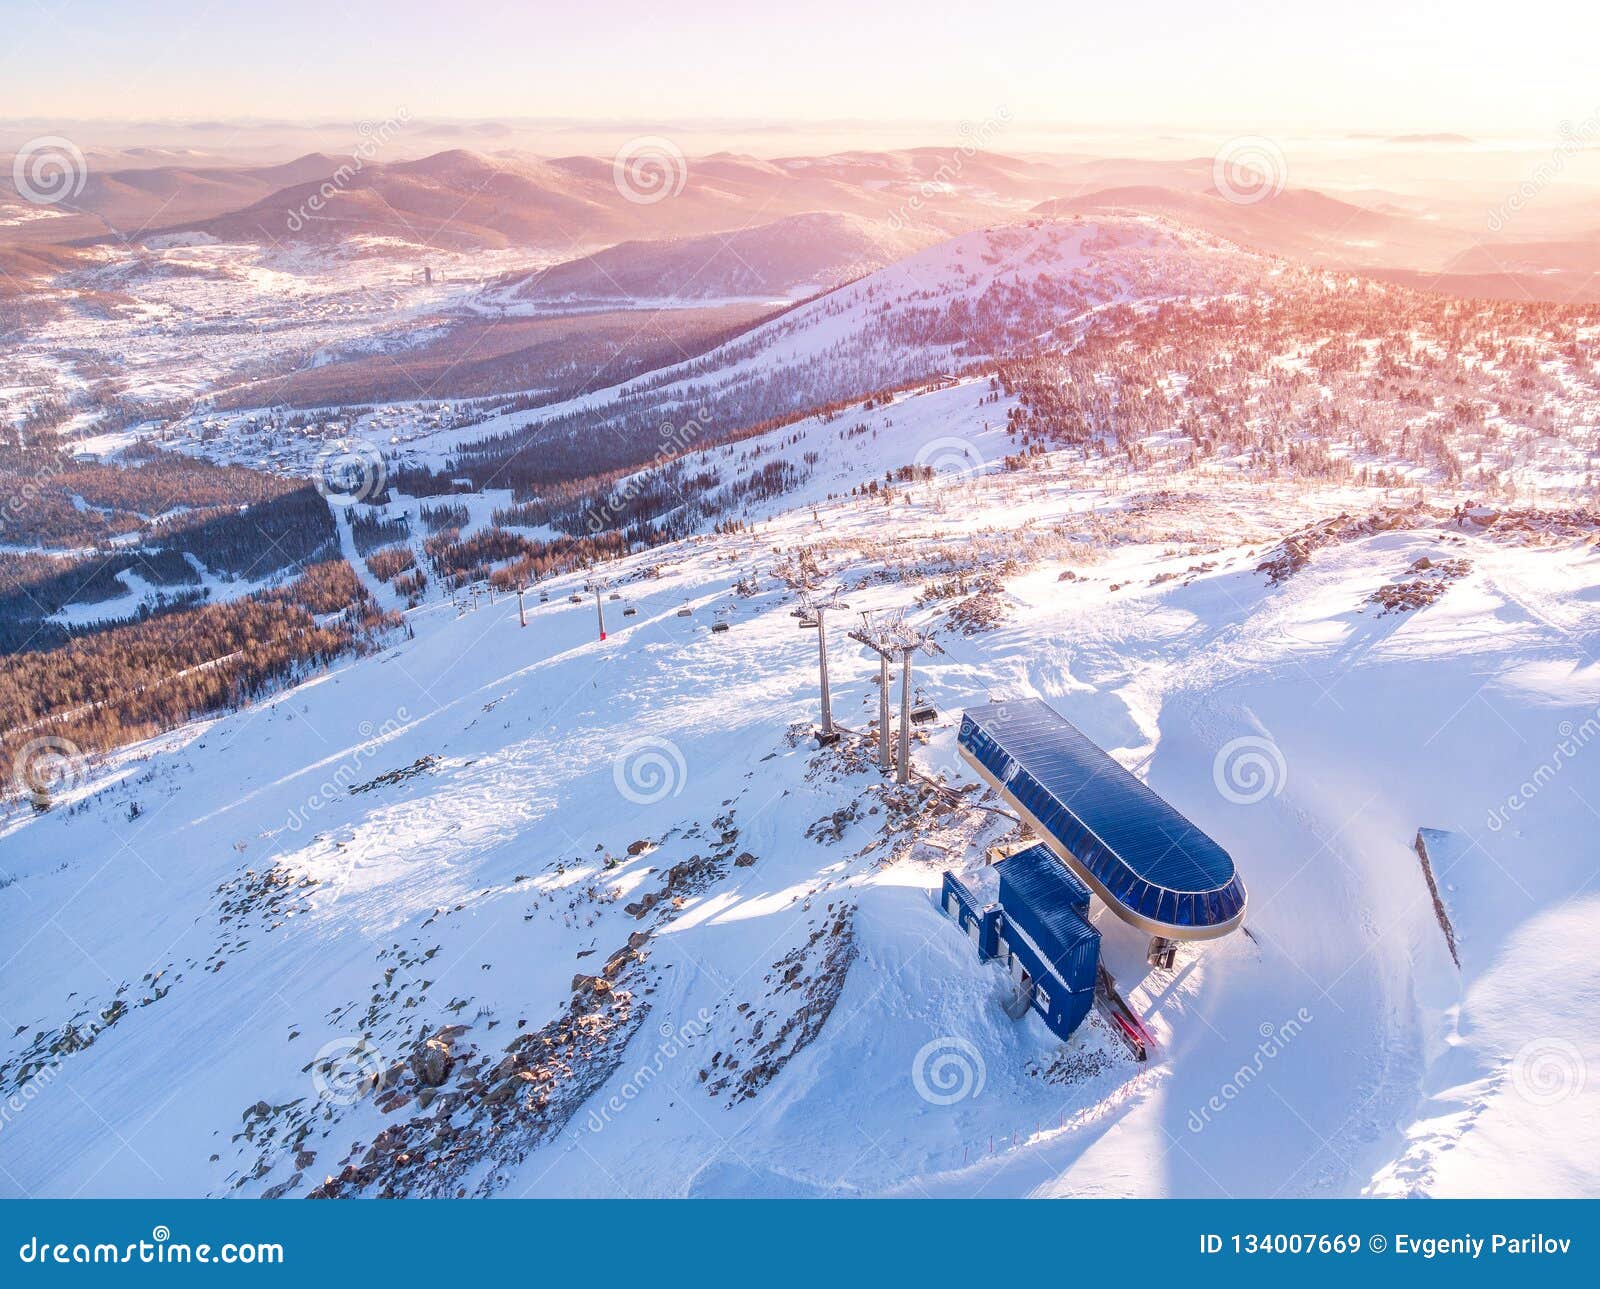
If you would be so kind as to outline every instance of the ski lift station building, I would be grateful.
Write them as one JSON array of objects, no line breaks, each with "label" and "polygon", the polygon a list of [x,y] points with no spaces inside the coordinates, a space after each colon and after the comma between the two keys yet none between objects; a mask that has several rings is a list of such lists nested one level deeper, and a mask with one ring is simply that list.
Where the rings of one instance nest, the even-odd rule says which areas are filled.
[{"label": "ski lift station building", "polygon": [[944,907],[966,927],[976,921],[979,958],[1001,958],[1019,984],[1043,988],[1045,1003],[1033,1002],[1053,1031],[1064,1038],[1082,1020],[1092,999],[1100,936],[1086,918],[1092,892],[1120,919],[1152,936],[1150,962],[1170,967],[1176,941],[1215,939],[1239,927],[1245,912],[1246,892],[1229,853],[1041,700],[1025,699],[970,708],[964,712],[957,745],[966,762],[1031,826],[1040,842],[994,866],[999,878],[998,902],[988,904],[952,874],[945,873]]},{"label": "ski lift station building", "polygon": [[1037,832],[1040,838],[1122,920],[1157,937],[1178,941],[1215,939],[1237,928],[1244,918],[1246,894],[1231,855],[1041,700],[1029,699],[987,705],[965,710],[957,744],[964,758]]},{"label": "ski lift station building", "polygon": [[977,891],[949,872],[944,873],[943,906],[973,939],[981,961],[998,960],[1014,981],[1022,1004],[1038,1012],[1052,1032],[1064,1039],[1082,1022],[1093,1002],[1099,958],[1100,934],[1088,921],[1090,891],[1042,844],[1034,844],[985,869]]}]

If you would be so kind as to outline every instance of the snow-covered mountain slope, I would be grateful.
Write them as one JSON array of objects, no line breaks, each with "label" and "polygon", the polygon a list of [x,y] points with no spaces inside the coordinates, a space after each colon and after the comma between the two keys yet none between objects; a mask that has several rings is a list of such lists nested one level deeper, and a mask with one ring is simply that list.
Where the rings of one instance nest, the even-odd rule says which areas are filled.
[{"label": "snow-covered mountain slope", "polygon": [[[749,531],[690,539],[611,564],[607,640],[574,577],[556,580],[521,629],[515,599],[413,610],[414,637],[231,716],[189,727],[96,766],[50,811],[0,824],[1,1090],[20,1099],[0,1138],[0,1187],[15,1194],[1053,1194],[1596,1193],[1595,986],[1582,931],[1596,916],[1591,847],[1600,569],[1587,520],[1457,520],[1448,509],[1331,526],[1281,560],[1278,539],[1316,517],[1378,510],[1382,496],[1201,476],[1115,476],[1066,452],[846,499],[826,483],[752,511]],[[1106,963],[1158,1038],[1152,1061],[1136,1065],[1095,1021],[1060,1046],[1035,1018],[1005,1019],[1001,980],[932,902],[942,869],[981,866],[985,846],[1016,833],[955,755],[954,730],[964,704],[1019,694],[1043,696],[1231,850],[1251,892],[1246,934],[1182,951],[1172,974],[1146,968],[1143,939],[1097,909]],[[938,633],[946,655],[920,663],[916,685],[941,716],[918,734],[912,787],[888,786],[857,739],[876,710],[875,661],[833,633],[835,711],[852,736],[823,752],[805,735],[816,713],[815,637],[790,616],[802,547],[859,610],[902,608]],[[878,433],[840,441],[874,480],[960,436],[991,464],[977,385],[903,399]],[[1439,910],[1412,842],[1421,826],[1454,834],[1431,852]],[[754,594],[729,590],[752,567]]]},{"label": "snow-covered mountain slope", "polygon": [[722,233],[662,240],[631,241],[534,271],[510,274],[484,292],[484,308],[591,306],[598,302],[632,303],[753,298],[778,301],[817,293],[877,270],[942,238],[931,229],[896,229],[881,220],[817,211]]},{"label": "snow-covered mountain slope", "polygon": [[660,438],[671,430],[671,453],[726,439],[754,427],[950,372],[1026,347],[1110,304],[1184,297],[1193,300],[1266,289],[1291,269],[1210,236],[1151,218],[1125,217],[1094,221],[1040,219],[963,234],[797,307],[693,359],[609,386],[549,406],[488,419],[475,428],[481,439],[456,443],[458,464],[467,474],[535,485],[527,471],[546,474],[574,456],[588,461],[602,445],[607,466],[638,464],[659,454]]},{"label": "snow-covered mountain slope", "polygon": [[[672,455],[738,435],[749,428],[965,368],[1024,347],[1119,303],[1276,292],[1297,270],[1209,235],[1150,217],[1115,216],[1094,221],[1037,219],[965,233],[802,304],[690,359],[623,380],[618,355],[596,364],[587,391],[538,404],[539,390],[503,413],[490,398],[442,419],[438,399],[322,410],[341,438],[366,439],[403,463],[438,468],[450,461],[496,486],[548,483],[550,471],[571,477],[651,460],[664,446]],[[326,445],[324,433],[288,433],[265,408],[196,411],[164,428],[163,441],[183,450],[218,459],[259,461],[277,470],[307,472]],[[704,241],[709,256],[723,239]],[[530,467],[545,477],[521,479]]]},{"label": "snow-covered mountain slope", "polygon": [[1114,217],[1096,221],[1039,219],[966,233],[926,249],[793,310],[694,362],[638,382],[649,387],[682,380],[681,400],[692,403],[700,393],[692,378],[714,373],[711,389],[726,386],[749,370],[826,362],[841,385],[838,397],[920,376],[932,365],[991,354],[1034,339],[1091,308],[1116,302],[1174,297],[1201,298],[1260,287],[1279,266],[1219,239],[1152,218]]}]

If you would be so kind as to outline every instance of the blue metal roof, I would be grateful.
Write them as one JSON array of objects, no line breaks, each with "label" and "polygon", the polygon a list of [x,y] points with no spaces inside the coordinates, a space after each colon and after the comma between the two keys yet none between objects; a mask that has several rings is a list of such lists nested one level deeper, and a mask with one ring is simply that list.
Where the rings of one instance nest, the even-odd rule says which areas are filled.
[{"label": "blue metal roof", "polygon": [[1008,884],[1026,897],[1035,901],[1066,905],[1085,912],[1088,908],[1092,891],[1043,843],[1038,843],[1011,855],[994,866],[1001,883],[1001,899]]},{"label": "blue metal roof", "polygon": [[1025,699],[967,709],[958,738],[962,750],[1071,857],[1087,880],[1119,915],[1159,934],[1191,939],[1232,929],[1242,917],[1246,893],[1229,854],[1040,699]]},{"label": "blue metal roof", "polygon": [[996,866],[1000,878],[1001,907],[1006,927],[1016,926],[1033,940],[1046,965],[1054,970],[1068,989],[1074,992],[1094,988],[1099,952],[1100,933],[1084,918],[1090,892],[1046,846],[1035,846],[1010,857]]}]

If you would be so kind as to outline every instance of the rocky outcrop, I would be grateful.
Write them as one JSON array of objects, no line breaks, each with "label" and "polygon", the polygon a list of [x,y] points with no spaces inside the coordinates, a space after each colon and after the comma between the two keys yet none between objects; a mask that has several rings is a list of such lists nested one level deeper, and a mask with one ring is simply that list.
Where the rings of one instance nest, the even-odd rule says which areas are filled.
[{"label": "rocky outcrop", "polygon": [[417,1081],[425,1087],[437,1087],[443,1084],[449,1076],[454,1063],[449,1044],[440,1038],[434,1037],[426,1040],[413,1051],[410,1058],[410,1067]]},{"label": "rocky outcrop", "polygon": [[1436,522],[1436,516],[1424,511],[1398,509],[1359,517],[1343,514],[1311,524],[1285,538],[1257,567],[1256,571],[1266,573],[1269,584],[1277,585],[1304,568],[1314,552],[1320,548],[1396,529],[1415,527],[1419,522]]},{"label": "rocky outcrop", "polygon": [[414,1099],[418,1113],[387,1124],[357,1160],[354,1151],[309,1194],[310,1198],[386,1197],[455,1197],[493,1193],[528,1154],[556,1134],[620,1066],[628,1042],[650,1009],[634,997],[633,974],[643,973],[649,933],[637,932],[607,957],[599,974],[576,976],[566,1009],[540,1029],[520,1034],[498,1052],[481,1052],[465,1038],[464,1025],[437,1031],[413,1050],[387,1112],[396,1114]]},{"label": "rocky outcrop", "polygon": [[1424,555],[1412,563],[1398,582],[1382,584],[1366,602],[1380,606],[1380,616],[1394,612],[1409,612],[1429,606],[1441,599],[1450,584],[1469,574],[1472,563],[1464,559],[1450,559],[1436,562]]},{"label": "rocky outcrop", "polygon": [[727,1093],[730,1105],[756,1096],[791,1060],[820,1035],[842,993],[856,953],[852,906],[829,904],[826,915],[801,944],[773,964],[765,979],[769,987],[767,1006],[739,1007],[747,1032],[716,1053],[699,1075],[712,1097]]}]

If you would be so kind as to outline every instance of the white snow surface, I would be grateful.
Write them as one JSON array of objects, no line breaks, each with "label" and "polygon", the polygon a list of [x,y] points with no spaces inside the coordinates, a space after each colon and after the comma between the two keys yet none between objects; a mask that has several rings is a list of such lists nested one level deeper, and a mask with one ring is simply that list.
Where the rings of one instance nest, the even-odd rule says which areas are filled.
[{"label": "white snow surface", "polygon": [[[751,513],[751,531],[692,539],[618,562],[605,642],[576,576],[553,580],[521,629],[514,596],[462,613],[435,601],[407,615],[415,635],[237,713],[195,724],[94,764],[49,813],[15,810],[0,823],[0,1079],[11,1104],[0,1133],[0,1193],[23,1195],[305,1194],[393,1122],[370,1097],[318,1105],[314,1057],[365,1036],[389,1064],[447,1023],[490,1052],[561,1013],[572,985],[646,923],[654,928],[636,1000],[649,1011],[605,1085],[521,1161],[480,1170],[473,1184],[501,1195],[1551,1195],[1600,1193],[1600,992],[1589,944],[1596,921],[1600,561],[1585,543],[1513,541],[1440,519],[1323,548],[1280,586],[1255,570],[1269,546],[1307,520],[1383,500],[1223,478],[1105,477],[1063,453],[1020,475],[995,469],[971,383],[903,399],[835,468],[867,479],[960,433],[990,466],[881,499],[848,498],[826,467],[802,493]],[[1095,906],[1105,961],[1159,1043],[1139,1066],[1093,1020],[1062,1046],[1033,1015],[1012,1023],[998,1007],[1004,981],[933,903],[943,869],[974,870],[1008,826],[977,789],[911,822],[865,756],[815,750],[816,649],[775,569],[809,544],[856,609],[905,607],[963,551],[1000,578],[1000,624],[968,637],[949,625],[950,598],[911,608],[947,651],[918,665],[917,688],[941,713],[913,747],[918,770],[957,789],[973,781],[954,749],[961,708],[999,696],[1041,695],[1231,851],[1251,894],[1245,934],[1182,949],[1174,972],[1146,968],[1143,938]],[[716,1068],[766,1011],[774,1029],[802,1003],[779,964],[843,912],[856,950],[826,1023],[748,1100],[712,1093]],[[730,811],[734,851],[752,856],[643,922],[625,911],[676,863],[713,852]],[[1423,556],[1472,562],[1434,605],[1382,615],[1365,598]],[[834,712],[854,732],[875,712],[875,661],[833,629]],[[247,1127],[255,1103],[314,1106],[313,1165]],[[54,1055],[18,1090],[16,1061],[38,1038],[112,1009],[90,1046]],[[1413,844],[1419,826],[1453,833],[1433,863],[1461,961],[1452,958]],[[276,866],[296,883],[288,906],[238,908],[241,886]],[[959,1097],[926,1096],[933,1061],[953,1050]],[[348,789],[432,757],[424,770],[357,793]],[[754,566],[761,591],[737,597],[730,585]]]}]

